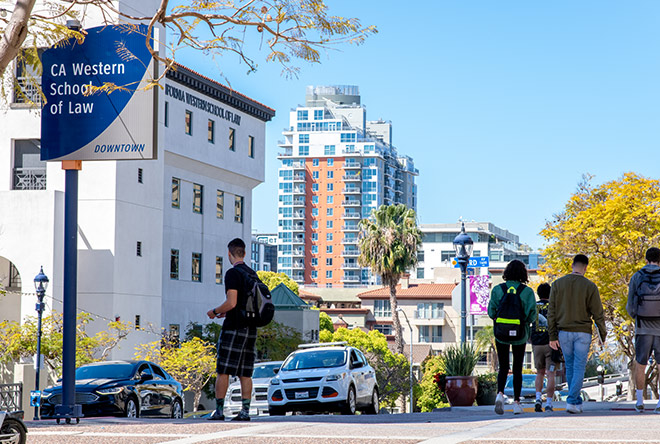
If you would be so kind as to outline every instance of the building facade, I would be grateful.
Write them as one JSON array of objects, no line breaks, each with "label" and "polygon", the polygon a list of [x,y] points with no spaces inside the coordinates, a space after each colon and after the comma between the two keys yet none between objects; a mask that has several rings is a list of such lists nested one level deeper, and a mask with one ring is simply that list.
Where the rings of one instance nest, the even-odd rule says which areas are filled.
[{"label": "building facade", "polygon": [[290,127],[283,131],[284,140],[279,143],[281,148],[278,187],[278,270],[285,273],[300,284],[322,287],[352,287],[375,283],[376,276],[371,276],[369,269],[358,266],[358,221],[367,217],[381,205],[401,203],[416,210],[417,198],[415,178],[418,174],[410,157],[400,155],[392,144],[392,124],[384,121],[368,121],[356,86],[308,86],[305,106],[299,106],[290,112]]},{"label": "building facade", "polygon": [[[79,174],[78,230],[78,309],[92,314],[95,321],[87,327],[90,333],[105,329],[108,321],[118,319],[134,324],[135,330],[113,353],[113,358],[133,358],[135,345],[159,340],[162,329],[181,334],[189,324],[207,323],[206,311],[224,300],[223,273],[229,265],[226,245],[232,238],[239,237],[250,243],[251,229],[252,190],[265,179],[265,125],[274,115],[273,109],[178,64],[162,81],[163,88],[158,90],[156,160],[85,162]],[[34,315],[35,298],[32,280],[42,265],[51,282],[46,295],[47,310],[62,311],[64,175],[60,162],[40,162],[40,109],[25,102],[24,97],[16,95],[1,105],[0,155],[0,269],[9,271],[0,282],[11,289],[0,301],[2,319],[21,320]],[[159,3],[152,1],[121,1],[121,6],[146,16],[156,10]],[[91,27],[101,23],[88,16],[82,27]]]},{"label": "building facade", "polygon": [[250,256],[251,267],[256,271],[268,271],[277,272],[277,234],[258,234],[252,233],[251,252],[251,258]]}]

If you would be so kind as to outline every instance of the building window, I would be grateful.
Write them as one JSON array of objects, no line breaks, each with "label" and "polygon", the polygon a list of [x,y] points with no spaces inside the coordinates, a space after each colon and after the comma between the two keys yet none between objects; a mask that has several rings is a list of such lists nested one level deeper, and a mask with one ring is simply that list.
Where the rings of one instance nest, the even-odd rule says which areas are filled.
[{"label": "building window", "polygon": [[326,233],[326,241],[332,241],[333,239],[333,233]]},{"label": "building window", "polygon": [[313,171],[312,174],[313,179],[319,179],[319,172],[317,171]]},{"label": "building window", "polygon": [[308,144],[309,142],[309,134],[299,134],[299,143],[302,144]]},{"label": "building window", "polygon": [[171,200],[171,204],[173,208],[180,208],[180,179],[176,178],[172,178]]},{"label": "building window", "polygon": [[197,184],[193,184],[193,212],[195,213],[202,214],[203,210],[203,185]]},{"label": "building window", "polygon": [[164,111],[164,126],[167,127],[169,126],[169,104],[166,100],[165,102]]},{"label": "building window", "polygon": [[231,128],[229,128],[229,133],[228,144],[229,150],[234,151],[235,151],[235,129]]},{"label": "building window", "polygon": [[326,265],[328,266],[332,266],[333,264],[333,259],[331,258],[326,258]]},{"label": "building window", "polygon": [[375,326],[374,324],[374,329],[378,331],[384,335],[391,335],[393,334],[392,325],[386,324],[376,324]]},{"label": "building window", "polygon": [[312,197],[312,203],[314,204],[318,204],[319,202],[319,196],[317,195],[313,196]]},{"label": "building window", "polygon": [[327,196],[327,202],[328,204],[332,204],[334,201],[334,196]]},{"label": "building window", "polygon": [[312,164],[314,166],[319,166],[319,159],[313,159]]},{"label": "building window", "polygon": [[332,254],[333,252],[333,246],[331,245],[327,246],[326,247],[326,253],[328,254]]},{"label": "building window", "polygon": [[456,256],[456,255],[455,251],[451,250],[447,250],[445,251],[441,251],[441,261],[444,262],[452,260],[452,258]]},{"label": "building window", "polygon": [[239,223],[243,223],[243,197],[241,196],[235,196],[235,222]]},{"label": "building window", "polygon": [[298,110],[297,113],[297,120],[301,121],[302,120],[308,120],[308,111],[306,110]]},{"label": "building window", "polygon": [[420,262],[424,262],[424,250],[419,250],[417,253],[417,261]]},{"label": "building window", "polygon": [[135,315],[135,321],[134,325],[136,330],[139,330],[140,328],[141,319],[140,315]]},{"label": "building window", "polygon": [[[327,166],[333,166],[334,164],[334,159],[330,158],[331,159],[327,159]],[[332,149],[334,153],[334,146],[332,146]]]},{"label": "building window", "polygon": [[142,257],[142,243],[141,241],[137,241],[136,248],[136,254],[138,257]]},{"label": "building window", "polygon": [[318,272],[316,270],[312,270],[311,273],[311,278],[313,279],[317,279],[318,277]]},{"label": "building window", "polygon": [[252,136],[248,136],[248,155],[250,158],[254,158],[255,157],[254,152],[254,137]]},{"label": "building window", "polygon": [[417,270],[416,275],[417,279],[424,279],[424,268],[417,268]]},{"label": "building window", "polygon": [[216,284],[222,284],[223,282],[223,258],[221,257],[216,256],[216,260],[215,279]]},{"label": "building window", "polygon": [[333,275],[333,272],[331,270],[327,270],[329,271],[326,271],[326,278],[328,279],[332,279]]},{"label": "building window", "polygon": [[319,190],[319,184],[317,183],[313,183],[312,186],[312,191],[314,192],[318,192]]},{"label": "building window", "polygon": [[419,343],[432,343],[442,342],[442,326],[435,326],[421,325],[423,326],[418,326],[419,330]]},{"label": "building window", "polygon": [[333,145],[325,145],[324,148],[324,154],[327,155],[335,155],[335,146]]},{"label": "building window", "polygon": [[178,324],[169,324],[169,336],[171,341],[175,342],[175,343],[179,341],[180,337],[180,325]]},{"label": "building window", "polygon": [[193,113],[190,111],[186,110],[185,113],[185,134],[190,135],[192,135],[192,125]]},{"label": "building window", "polygon": [[333,286],[333,284],[331,283],[326,283],[326,288],[332,288]]},{"label": "building window", "polygon": [[309,146],[307,145],[300,145],[298,149],[299,156],[308,156],[309,154]]},{"label": "building window", "polygon": [[333,208],[327,208],[326,211],[326,215],[329,216],[333,216]]},{"label": "building window", "polygon": [[177,249],[171,249],[170,264],[170,278],[173,279],[179,279],[179,250]]},{"label": "building window", "polygon": [[420,319],[444,319],[444,303],[419,303],[415,314],[415,318]]},{"label": "building window", "polygon": [[142,168],[138,168],[137,171],[137,179],[138,183],[143,183],[143,170]]},{"label": "building window", "polygon": [[333,228],[333,222],[332,220],[328,220],[327,222],[326,220],[326,228],[331,229]]},{"label": "building window", "polygon": [[391,308],[389,300],[374,300],[374,316],[382,318],[384,317],[388,318],[392,316]]},{"label": "building window", "polygon": [[216,206],[216,214],[218,219],[223,219],[224,217],[224,191],[218,190],[217,189]]},{"label": "building window", "polygon": [[202,253],[192,253],[192,271],[191,280],[194,282],[201,282],[202,257]]},{"label": "building window", "polygon": [[334,190],[334,186],[333,183],[328,183],[327,186],[327,191],[332,191]]},{"label": "building window", "polygon": [[312,232],[312,241],[318,241],[318,233],[314,232],[313,234]]},{"label": "building window", "polygon": [[318,266],[318,258],[312,258],[311,261],[311,265],[314,266]]},{"label": "building window", "polygon": [[312,254],[317,254],[318,252],[318,246],[316,245],[312,245],[312,250],[311,248]]},{"label": "building window", "polygon": [[314,120],[323,120],[324,114],[324,110],[314,110]]},{"label": "building window", "polygon": [[208,142],[213,143],[214,143],[215,139],[214,134],[214,121],[210,119],[208,121],[208,131],[207,129],[208,135],[207,133]]}]

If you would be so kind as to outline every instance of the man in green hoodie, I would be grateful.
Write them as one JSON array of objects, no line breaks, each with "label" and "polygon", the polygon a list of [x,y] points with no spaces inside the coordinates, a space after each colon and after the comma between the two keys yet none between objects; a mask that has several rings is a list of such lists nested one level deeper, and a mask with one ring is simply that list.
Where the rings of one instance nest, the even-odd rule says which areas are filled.
[{"label": "man in green hoodie", "polygon": [[582,413],[582,400],[580,395],[583,383],[585,369],[590,347],[592,334],[592,328],[594,321],[598,328],[601,340],[604,344],[607,335],[602,304],[597,286],[584,276],[588,265],[588,259],[585,255],[579,254],[573,258],[572,273],[555,280],[552,285],[548,310],[548,328],[550,343],[550,347],[556,350],[561,346],[565,361],[566,375],[569,392],[567,398],[567,413]]}]

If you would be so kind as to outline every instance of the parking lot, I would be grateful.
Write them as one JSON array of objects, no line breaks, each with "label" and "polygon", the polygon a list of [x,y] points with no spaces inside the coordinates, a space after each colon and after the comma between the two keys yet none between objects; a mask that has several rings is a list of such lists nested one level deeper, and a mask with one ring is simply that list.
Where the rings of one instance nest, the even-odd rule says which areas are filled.
[{"label": "parking lot", "polygon": [[509,410],[502,418],[494,415],[490,409],[474,407],[439,412],[395,415],[362,415],[352,416],[330,415],[290,416],[275,418],[259,417],[248,423],[212,422],[201,419],[170,420],[164,419],[127,419],[107,418],[83,419],[79,425],[56,425],[54,421],[26,422],[29,428],[28,443],[41,444],[134,444],[258,443],[289,444],[323,443],[392,444],[422,443],[429,444],[450,444],[455,443],[484,444],[536,442],[545,444],[566,443],[660,443],[660,416],[652,413],[654,405],[648,404],[646,414],[633,413],[632,404],[587,403],[583,415],[570,415],[561,410],[541,414],[528,412],[515,418]]}]

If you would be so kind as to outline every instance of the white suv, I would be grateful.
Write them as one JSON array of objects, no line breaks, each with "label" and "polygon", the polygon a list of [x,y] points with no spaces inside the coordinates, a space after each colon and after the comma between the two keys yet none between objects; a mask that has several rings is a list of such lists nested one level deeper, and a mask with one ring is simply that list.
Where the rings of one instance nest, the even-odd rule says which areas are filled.
[{"label": "white suv", "polygon": [[377,414],[379,410],[378,388],[374,369],[370,365],[361,351],[341,343],[311,344],[301,345],[298,350],[290,354],[282,365],[276,377],[272,378],[268,391],[269,415],[283,415],[290,411],[340,412],[351,415],[360,410],[372,414]]}]

